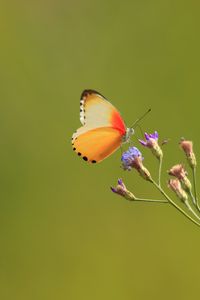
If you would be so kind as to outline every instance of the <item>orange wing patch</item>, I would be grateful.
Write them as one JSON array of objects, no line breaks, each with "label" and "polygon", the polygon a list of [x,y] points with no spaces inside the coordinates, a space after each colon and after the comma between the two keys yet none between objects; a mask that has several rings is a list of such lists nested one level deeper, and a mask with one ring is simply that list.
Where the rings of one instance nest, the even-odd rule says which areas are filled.
[{"label": "orange wing patch", "polygon": [[73,149],[79,156],[83,158],[83,160],[87,161],[91,163],[96,163],[101,161],[110,155],[119,148],[122,142],[122,135],[118,130],[108,127],[100,127],[102,128],[98,128],[90,130],[82,134],[81,134],[72,141],[72,145]]}]

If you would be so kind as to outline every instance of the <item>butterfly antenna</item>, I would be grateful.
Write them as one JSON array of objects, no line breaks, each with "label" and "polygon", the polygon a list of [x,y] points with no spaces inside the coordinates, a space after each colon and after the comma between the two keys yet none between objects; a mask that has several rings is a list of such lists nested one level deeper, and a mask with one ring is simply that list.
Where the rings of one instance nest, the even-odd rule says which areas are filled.
[{"label": "butterfly antenna", "polygon": [[146,118],[146,115],[151,111],[151,107],[150,109],[147,110],[149,111],[147,111],[139,118],[132,124],[133,125],[129,127],[131,128],[134,128],[139,125],[138,124],[145,116]]}]

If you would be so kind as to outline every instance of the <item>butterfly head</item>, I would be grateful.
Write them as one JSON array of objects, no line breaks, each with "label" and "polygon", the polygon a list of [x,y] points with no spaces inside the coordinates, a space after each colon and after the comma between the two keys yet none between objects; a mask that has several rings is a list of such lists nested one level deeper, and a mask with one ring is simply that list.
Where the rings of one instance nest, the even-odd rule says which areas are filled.
[{"label": "butterfly head", "polygon": [[127,128],[126,131],[125,135],[123,137],[122,142],[125,143],[129,142],[131,137],[134,133],[134,129],[132,128]]}]

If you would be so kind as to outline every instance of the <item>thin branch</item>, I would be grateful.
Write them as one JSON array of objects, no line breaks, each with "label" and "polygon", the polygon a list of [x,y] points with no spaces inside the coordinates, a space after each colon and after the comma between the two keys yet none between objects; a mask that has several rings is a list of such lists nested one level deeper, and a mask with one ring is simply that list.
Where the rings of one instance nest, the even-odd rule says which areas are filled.
[{"label": "thin branch", "polygon": [[162,200],[158,199],[160,200],[156,199],[146,199],[140,198],[136,198],[132,201],[146,202],[162,203],[170,203],[166,200]]},{"label": "thin branch", "polygon": [[194,196],[192,195],[194,201],[195,198],[195,204],[198,210],[200,211],[200,209],[197,197],[197,191],[196,176],[196,167],[192,168],[193,179],[194,191]]},{"label": "thin branch", "polygon": [[163,159],[162,156],[161,156],[159,160],[159,169],[158,180],[158,184],[160,188],[161,186],[161,178],[162,164]]}]

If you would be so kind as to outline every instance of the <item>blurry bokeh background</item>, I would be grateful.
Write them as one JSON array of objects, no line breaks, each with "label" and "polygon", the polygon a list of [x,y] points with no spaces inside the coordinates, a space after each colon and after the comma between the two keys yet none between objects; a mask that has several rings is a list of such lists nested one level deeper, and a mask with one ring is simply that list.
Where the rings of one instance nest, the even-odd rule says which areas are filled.
[{"label": "blurry bokeh background", "polygon": [[[174,164],[185,160],[178,146],[180,136],[194,140],[197,154],[200,147],[199,126],[199,90],[200,50],[199,34],[200,24],[199,12],[200,6],[199,1],[93,1],[89,0],[83,1],[20,1],[2,1],[0,5],[0,145],[0,183],[0,298],[4,300],[89,299],[190,299],[199,295],[199,273],[200,229],[185,218],[173,208],[167,205],[130,203],[109,192],[110,185],[115,185],[118,177],[122,177],[129,187],[138,197],[160,197],[152,186],[139,178],[135,172],[123,172],[120,168],[120,150],[99,165],[88,165],[74,154],[71,148],[71,135],[79,125],[79,97],[84,88],[96,89],[104,95],[118,108],[129,125],[151,106],[152,112],[142,123],[143,130],[150,132],[158,129],[161,139],[170,138],[169,144],[164,147],[165,154],[163,184],[167,181],[166,170]],[[156,177],[157,162],[147,150],[143,149],[146,165]]]}]

